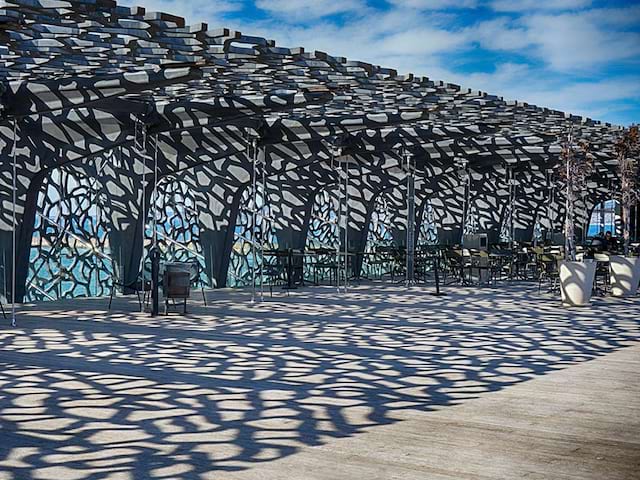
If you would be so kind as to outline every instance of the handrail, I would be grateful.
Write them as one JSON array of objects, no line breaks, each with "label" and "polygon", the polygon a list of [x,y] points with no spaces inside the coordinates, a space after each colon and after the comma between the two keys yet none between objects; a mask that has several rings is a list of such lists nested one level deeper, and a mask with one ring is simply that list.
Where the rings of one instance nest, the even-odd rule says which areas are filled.
[{"label": "handrail", "polygon": [[171,244],[176,246],[191,253],[198,258],[205,260],[205,256],[195,251],[175,240],[171,238],[165,234],[161,232],[156,231],[156,234],[163,238],[163,240],[167,241]]},{"label": "handrail", "polygon": [[[33,281],[27,281],[28,285],[34,288],[35,290],[43,295],[52,301],[55,301],[56,299],[50,295],[45,291],[41,288],[36,285]],[[59,281],[55,283],[59,283]]]},{"label": "handrail", "polygon": [[261,250],[265,250],[266,249],[262,247],[260,243],[248,238],[245,236],[236,232],[234,232],[234,236],[255,247]]},{"label": "handrail", "polygon": [[98,249],[89,241],[69,231],[68,227],[65,227],[57,222],[38,212],[35,214],[40,218],[59,228],[61,232],[70,237],[83,244],[93,251],[97,255],[102,257],[112,262],[114,261],[110,256],[104,253]]}]

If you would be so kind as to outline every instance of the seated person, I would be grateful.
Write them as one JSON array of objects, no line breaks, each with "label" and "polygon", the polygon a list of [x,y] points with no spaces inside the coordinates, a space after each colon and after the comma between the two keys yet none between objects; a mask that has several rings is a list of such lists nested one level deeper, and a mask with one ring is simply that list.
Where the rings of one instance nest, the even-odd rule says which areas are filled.
[{"label": "seated person", "polygon": [[616,238],[612,237],[612,233],[611,231],[607,231],[603,239],[603,251],[607,251],[609,252],[616,251],[618,248],[618,243]]},{"label": "seated person", "polygon": [[591,249],[592,249],[597,252],[601,252],[603,250],[605,243],[604,237],[600,234],[600,235],[594,237],[591,241],[590,245]]}]

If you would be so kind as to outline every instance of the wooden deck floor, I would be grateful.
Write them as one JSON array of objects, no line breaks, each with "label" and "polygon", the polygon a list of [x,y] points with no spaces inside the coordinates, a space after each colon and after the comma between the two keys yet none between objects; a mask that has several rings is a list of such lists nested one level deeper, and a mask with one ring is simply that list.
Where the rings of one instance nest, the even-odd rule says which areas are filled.
[{"label": "wooden deck floor", "polygon": [[116,311],[106,313],[104,300],[62,302],[23,308],[17,329],[0,328],[0,479],[292,479],[638,479],[640,470],[640,299],[600,299],[587,309],[565,309],[525,284],[489,290],[457,289],[444,298],[429,297],[422,288],[372,285],[355,288],[345,297],[328,288],[308,289],[252,306],[246,292],[209,292],[210,307],[194,304],[187,317],[173,316],[154,319],[134,311],[134,302],[119,298]]}]

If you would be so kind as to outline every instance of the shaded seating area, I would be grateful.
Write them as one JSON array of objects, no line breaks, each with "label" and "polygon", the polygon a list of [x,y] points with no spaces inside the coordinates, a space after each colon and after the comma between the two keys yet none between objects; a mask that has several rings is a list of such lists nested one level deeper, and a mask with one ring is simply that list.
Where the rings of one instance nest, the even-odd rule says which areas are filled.
[{"label": "shaded seating area", "polygon": [[[22,36],[7,33],[7,63],[2,72],[2,155],[2,220],[0,247],[3,253],[0,291],[7,301],[15,290],[16,303],[113,295],[114,288],[142,295],[139,304],[161,302],[162,265],[153,279],[147,264],[144,280],[137,273],[152,247],[160,251],[159,263],[194,261],[193,288],[206,288],[284,286],[288,289],[326,283],[343,288],[365,281],[433,283],[435,258],[440,260],[444,283],[493,285],[506,280],[537,281],[542,275],[535,255],[529,250],[540,230],[558,247],[564,220],[565,193],[554,176],[568,131],[576,141],[598,145],[588,186],[575,206],[576,229],[586,244],[585,226],[594,207],[609,198],[620,182],[614,145],[626,129],[523,102],[508,102],[497,95],[320,52],[278,46],[271,40],[202,24],[188,26],[179,16],[108,4],[71,4],[68,8],[46,1],[29,7],[11,3],[0,22],[2,32],[25,31],[30,38],[40,38],[51,25],[63,28],[71,18],[86,26],[66,34],[79,44],[96,46],[90,61],[74,63],[85,57],[76,47],[64,45],[54,50],[29,46]],[[136,54],[132,64],[118,53],[121,47]],[[135,25],[125,43],[121,24]],[[604,291],[604,269],[599,270],[597,291]],[[182,44],[168,40],[177,37],[193,50],[185,57]],[[471,244],[464,238],[485,238],[486,246]],[[115,265],[127,265],[125,276],[114,275]],[[96,28],[103,29],[104,39],[96,45]],[[23,69],[26,50],[31,67]]]},{"label": "shaded seating area", "polygon": [[[5,0],[0,7],[0,299],[3,324],[0,328],[0,480],[29,478],[63,480],[230,479],[422,479],[634,478],[638,471],[640,338],[640,206],[628,189],[640,181],[631,140],[639,138],[636,127],[624,127],[440,80],[304,47],[281,45],[268,38],[203,23],[188,24],[177,12],[158,12],[112,0]],[[397,36],[392,52],[414,34],[406,16],[424,7],[437,22],[436,2],[409,2],[398,18],[383,18],[385,37]],[[308,5],[302,11],[335,11],[348,24],[359,14],[348,5]],[[243,14],[245,4],[206,5]],[[287,14],[299,6],[276,1]],[[197,13],[201,5],[183,4],[184,10]]]}]

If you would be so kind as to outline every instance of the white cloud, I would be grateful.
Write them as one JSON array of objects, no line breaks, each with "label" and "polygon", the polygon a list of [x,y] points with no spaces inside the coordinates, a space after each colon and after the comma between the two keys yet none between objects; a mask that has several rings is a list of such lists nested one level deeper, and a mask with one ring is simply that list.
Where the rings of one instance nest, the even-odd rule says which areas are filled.
[{"label": "white cloud", "polygon": [[526,18],[523,22],[527,30],[527,38],[536,50],[537,56],[552,68],[561,71],[571,71],[577,69],[588,69],[604,64],[629,59],[637,58],[640,54],[640,33],[614,30],[602,26],[594,15],[590,14],[535,15]]},{"label": "white cloud", "polygon": [[640,77],[631,75],[599,80],[578,81],[552,75],[547,75],[527,64],[505,63],[496,66],[495,71],[462,75],[445,69],[436,72],[446,78],[461,85],[499,95],[508,100],[518,100],[542,107],[546,107],[615,123],[616,113],[628,109],[630,103],[640,101],[640,91],[637,87],[640,83]]},{"label": "white cloud", "polygon": [[364,13],[367,9],[366,3],[361,0],[343,0],[339,2],[332,0],[256,0],[255,4],[259,8],[268,12],[275,16],[285,19],[289,22],[294,21],[308,21],[337,14],[349,12]]},{"label": "white cloud", "polygon": [[540,10],[554,11],[582,9],[588,7],[592,4],[592,0],[494,0],[489,4],[495,11],[510,12],[522,12]]},{"label": "white cloud", "polygon": [[524,51],[531,45],[527,29],[521,26],[514,24],[512,20],[505,17],[499,18],[482,22],[468,29],[468,34],[484,48],[489,50]]},{"label": "white cloud", "polygon": [[[513,52],[522,57],[541,62],[552,70],[580,74],[598,69],[605,65],[623,62],[636,61],[640,56],[640,33],[626,28],[640,24],[640,7],[616,9],[594,9],[581,12],[552,14],[542,13],[529,14],[514,18],[505,16],[482,22],[467,28],[466,33],[471,41],[477,42],[481,47],[488,50]],[[629,21],[634,17],[637,21]]]},{"label": "white cloud", "polygon": [[142,6],[149,12],[161,12],[183,17],[188,24],[192,24],[202,22],[208,22],[211,28],[215,28],[224,26],[224,15],[239,10],[242,6],[242,0],[132,0],[119,0],[119,4],[126,6]]},{"label": "white cloud", "polygon": [[396,7],[423,10],[457,9],[464,9],[475,8],[479,6],[479,0],[389,0],[391,4],[395,5]]},{"label": "white cloud", "polygon": [[407,15],[406,11],[393,10],[388,12],[375,11],[363,17],[355,18],[344,25],[338,25],[329,21],[317,21],[310,24],[289,25],[284,29],[278,21],[269,21],[243,25],[241,29],[276,39],[277,43],[284,46],[303,46],[308,50],[321,50],[336,56],[345,56],[351,59],[381,64],[381,59],[393,59],[397,57],[412,57],[416,63],[423,57],[439,53],[450,52],[466,47],[467,37],[464,32],[451,31],[437,26],[438,17],[434,18],[417,12],[413,15]]},{"label": "white cloud", "polygon": [[382,39],[376,41],[372,46],[382,55],[431,55],[437,53],[452,53],[457,49],[461,48],[468,42],[463,34],[432,28],[415,28],[387,36]]}]

